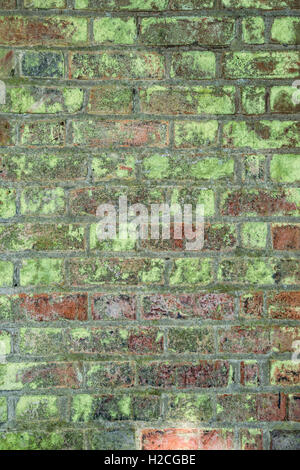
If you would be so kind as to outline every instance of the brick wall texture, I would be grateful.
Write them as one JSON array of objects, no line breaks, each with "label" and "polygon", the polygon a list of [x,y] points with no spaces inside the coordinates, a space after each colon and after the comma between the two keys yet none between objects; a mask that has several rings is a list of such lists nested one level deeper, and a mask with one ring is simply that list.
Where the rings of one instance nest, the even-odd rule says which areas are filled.
[{"label": "brick wall texture", "polygon": [[[6,102],[0,105],[0,303],[0,449],[255,449],[300,449],[300,361],[292,359],[296,340],[300,341],[300,121],[300,100],[294,82],[300,79],[300,0],[1,0],[0,5],[0,78],[6,85]],[[115,201],[121,195],[127,195],[130,202],[147,204],[168,201],[205,204],[205,242],[201,252],[187,252],[183,240],[99,241],[96,235],[96,211],[99,204]]]}]

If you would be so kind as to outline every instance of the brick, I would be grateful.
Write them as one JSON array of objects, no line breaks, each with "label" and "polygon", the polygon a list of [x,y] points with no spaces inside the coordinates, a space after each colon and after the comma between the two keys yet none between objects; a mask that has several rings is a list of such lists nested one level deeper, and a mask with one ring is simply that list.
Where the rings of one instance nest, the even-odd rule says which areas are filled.
[{"label": "brick", "polygon": [[15,124],[5,119],[0,119],[0,145],[3,146],[11,146],[15,144],[16,137],[15,136]]},{"label": "brick", "polygon": [[16,0],[1,0],[0,5],[1,10],[5,10],[14,9],[16,8]]},{"label": "brick", "polygon": [[113,320],[117,321],[124,320],[136,320],[136,311],[137,307],[136,300],[136,296],[123,294],[117,295],[98,294],[94,294],[92,300],[92,315],[94,320]]},{"label": "brick", "polygon": [[83,435],[81,431],[75,431],[71,430],[67,431],[56,431],[52,432],[38,431],[22,431],[0,432],[0,450],[18,450],[22,451],[27,450],[83,450],[84,448]]},{"label": "brick", "polygon": [[84,95],[82,90],[78,88],[67,88],[61,89],[57,88],[35,87],[34,86],[28,87],[6,87],[6,104],[0,105],[0,110],[2,113],[31,114],[36,114],[77,113],[82,109]]},{"label": "brick", "polygon": [[6,78],[12,77],[15,75],[16,67],[16,56],[14,50],[0,49],[0,75],[1,79]]},{"label": "brick", "polygon": [[65,138],[66,140],[65,131],[65,127],[66,125],[65,121],[33,121],[21,125],[20,132],[20,144],[23,146],[41,146],[45,145],[61,147],[65,146]]},{"label": "brick", "polygon": [[269,329],[261,327],[231,327],[224,330],[219,330],[219,346],[220,352],[224,353],[238,354],[242,353],[265,354],[270,351],[270,333]]},{"label": "brick", "polygon": [[243,182],[247,181],[252,182],[263,182],[265,177],[265,157],[262,155],[244,155],[242,162],[242,180]]},{"label": "brick", "polygon": [[174,128],[175,130],[175,148],[187,148],[208,147],[217,145],[217,139],[218,125],[217,121],[210,120],[212,121],[193,122],[185,121],[181,122],[176,120]]},{"label": "brick", "polygon": [[245,318],[251,319],[254,318],[261,318],[263,313],[263,303],[264,305],[263,297],[263,293],[261,292],[254,292],[252,293],[248,293],[241,296],[240,301],[241,316]]},{"label": "brick", "polygon": [[0,297],[0,323],[4,323],[15,320],[16,312],[16,308],[15,310],[16,305],[15,298],[14,296],[3,295],[1,296]]},{"label": "brick", "polygon": [[14,267],[12,263],[8,261],[5,261],[1,260],[0,263],[0,269],[1,275],[0,286],[3,287],[12,287],[13,279]]},{"label": "brick", "polygon": [[41,17],[35,16],[31,17],[23,16],[0,16],[0,40],[3,45],[28,46],[59,46],[82,45],[87,44],[87,29],[88,23],[86,18],[73,18],[68,16],[64,17]]},{"label": "brick", "polygon": [[4,225],[0,225],[0,251],[15,251],[32,250],[36,251],[77,250],[83,250],[85,246],[84,239],[84,227],[74,224],[70,225],[64,224],[18,224],[10,225],[6,224]]},{"label": "brick", "polygon": [[300,109],[300,104],[293,99],[295,94],[296,88],[292,86],[278,86],[271,88],[270,97],[270,104],[271,112],[281,114],[299,113]]},{"label": "brick", "polygon": [[178,259],[174,261],[174,263],[170,278],[170,285],[185,285],[190,284],[194,285],[209,284],[212,280],[212,270],[211,261],[207,259],[185,259]]},{"label": "brick", "polygon": [[170,45],[174,46],[179,45],[200,45],[205,44],[209,45],[224,44],[228,44],[233,39],[234,29],[234,19],[226,17],[219,18],[205,17],[174,17],[172,18],[144,18],[141,22],[141,29],[139,39],[139,43],[147,45]]},{"label": "brick", "polygon": [[242,99],[242,112],[249,115],[261,114],[265,113],[266,109],[266,88],[262,87],[247,86],[242,88],[242,93],[241,91]]},{"label": "brick", "polygon": [[134,428],[130,426],[126,426],[126,428],[121,428],[109,429],[105,428],[101,430],[96,430],[90,438],[91,442],[91,448],[94,450],[132,450],[136,448],[135,437],[135,432]]},{"label": "brick", "polygon": [[134,18],[118,18],[114,17],[106,18],[96,18],[94,21],[94,40],[96,44],[134,44],[136,39],[137,34],[135,20]]},{"label": "brick", "polygon": [[16,212],[16,192],[14,189],[8,188],[0,188],[0,217],[6,219],[15,216]]},{"label": "brick", "polygon": [[284,18],[276,18],[274,19],[271,31],[271,40],[276,43],[287,44],[300,44],[299,30],[300,26],[300,18],[286,17]]},{"label": "brick", "polygon": [[50,328],[21,328],[19,332],[19,349],[21,354],[23,355],[39,357],[46,356],[55,356],[59,354],[63,354],[65,350],[65,345],[63,331],[61,328]]},{"label": "brick", "polygon": [[222,0],[222,6],[235,9],[240,8],[251,8],[251,9],[255,8],[265,10],[279,10],[287,8],[294,9],[300,8],[299,7],[297,0],[254,0],[256,1],[250,0]]},{"label": "brick", "polygon": [[168,4],[168,0],[142,0],[144,1],[136,0],[97,0],[75,0],[75,9],[103,11],[121,11],[125,10],[148,11],[158,11],[162,10],[167,9]]},{"label": "brick", "polygon": [[229,383],[231,379],[231,367],[227,361],[199,361],[199,363],[194,365],[187,364],[178,366],[177,375],[178,373],[178,384],[179,388],[213,388],[226,387]]},{"label": "brick", "polygon": [[87,106],[87,110],[89,114],[94,114],[98,115],[105,114],[131,114],[133,110],[133,89],[125,86],[113,85],[106,85],[99,87],[95,87],[90,90],[89,101]]},{"label": "brick", "polygon": [[164,122],[132,121],[127,120],[123,121],[95,121],[90,120],[86,121],[73,121],[73,140],[75,145],[87,145],[93,147],[105,147],[118,146],[122,147],[145,146],[165,147],[168,143],[168,124]]},{"label": "brick", "polygon": [[299,171],[300,167],[300,156],[295,154],[275,154],[272,158],[270,165],[270,169],[271,179],[278,182],[283,183],[291,183],[295,182],[300,181]]},{"label": "brick", "polygon": [[7,399],[5,397],[1,397],[0,400],[0,423],[2,424],[6,422],[7,420]]},{"label": "brick", "polygon": [[298,385],[299,381],[300,373],[300,366],[299,362],[291,361],[271,361],[270,368],[270,381],[271,385],[290,386],[294,385]]},{"label": "brick", "polygon": [[237,260],[232,258],[221,261],[219,265],[218,276],[219,281],[236,283],[255,284],[262,284],[271,285],[275,283],[276,275],[278,268],[275,261],[268,258],[253,258],[245,259],[241,258]]},{"label": "brick", "polygon": [[245,122],[241,121],[237,122],[229,122],[224,125],[224,133],[223,142],[225,147],[230,148],[244,148],[251,147],[251,149],[261,149],[270,148],[270,149],[300,147],[300,139],[298,138],[300,127],[299,123],[295,121],[273,121],[263,121]]},{"label": "brick", "polygon": [[38,0],[25,0],[24,2],[24,6],[25,8],[44,9],[58,8],[62,9],[66,8],[66,0],[42,0],[44,1]]},{"label": "brick", "polygon": [[299,394],[295,394],[293,395],[289,395],[289,400],[288,417],[289,421],[294,421],[299,422],[300,420],[300,396]]},{"label": "brick", "polygon": [[130,394],[116,395],[111,394],[109,395],[77,395],[72,399],[71,418],[72,422],[98,422],[103,420],[108,421],[122,421],[120,420],[146,421],[158,419],[160,415],[160,396],[140,394]]},{"label": "brick", "polygon": [[260,367],[258,363],[254,361],[242,361],[240,365],[240,369],[241,385],[244,386],[249,387],[253,386],[256,387],[260,386],[261,380],[261,374]]},{"label": "brick", "polygon": [[231,450],[234,448],[233,437],[233,432],[225,429],[219,430],[212,429],[208,430],[202,430],[185,428],[183,429],[174,428],[161,430],[149,429],[143,429],[141,438],[143,450],[223,450]]},{"label": "brick", "polygon": [[0,350],[1,360],[3,360],[3,355],[4,357],[8,355],[12,352],[11,338],[11,335],[6,331],[2,330],[0,330],[0,345],[1,349]]},{"label": "brick", "polygon": [[225,53],[223,61],[223,72],[225,78],[291,78],[299,76],[300,67],[299,63],[300,53],[296,51],[259,51],[255,52],[245,51],[240,52],[233,52]]},{"label": "brick", "polygon": [[41,187],[32,187],[29,189],[24,189],[21,195],[21,210],[22,214],[30,216],[37,215],[41,216],[58,215],[62,215],[65,211],[65,201],[64,197],[65,193],[63,188],[58,187],[54,188],[48,187],[49,188]]},{"label": "brick", "polygon": [[69,388],[74,389],[79,388],[82,378],[82,373],[80,367],[75,363],[28,363],[30,362],[23,363],[9,363],[0,365],[0,390],[9,390],[7,391],[21,390],[52,389]]},{"label": "brick", "polygon": [[75,180],[82,180],[86,178],[87,174],[87,162],[88,156],[79,152],[74,153],[66,151],[62,153],[54,151],[48,152],[41,151],[37,152],[31,150],[30,154],[20,151],[11,153],[1,152],[0,159],[0,176],[3,181],[26,182],[49,182]]},{"label": "brick", "polygon": [[201,87],[197,86],[191,87],[175,87],[155,85],[139,91],[141,107],[141,112],[152,114],[191,114],[195,115],[200,114],[233,114],[235,111],[234,97],[235,87]]},{"label": "brick", "polygon": [[279,319],[283,319],[300,320],[300,292],[288,292],[274,292],[269,294],[267,299],[268,311],[268,315],[272,318]]},{"label": "brick", "polygon": [[177,203],[182,206],[185,204],[190,204],[194,207],[198,204],[203,205],[204,209],[204,213],[205,217],[212,217],[215,213],[215,197],[214,193],[212,189],[207,188],[191,187],[189,184],[189,187],[185,186],[186,187],[175,186],[177,187],[170,191],[170,198],[172,205]]},{"label": "brick", "polygon": [[162,295],[154,294],[143,297],[142,310],[143,318],[150,320],[171,319],[185,320],[186,319],[199,318],[205,320],[232,320],[234,315],[234,297],[228,294],[208,293],[194,295],[190,294],[175,295],[169,294]]},{"label": "brick", "polygon": [[88,310],[88,305],[87,294],[61,294],[55,293],[53,294],[36,294],[32,295],[22,294],[19,295],[20,303],[20,314],[22,318],[28,318],[29,320],[42,321],[71,320],[81,320],[79,321],[87,320]]},{"label": "brick", "polygon": [[263,421],[271,422],[276,421],[284,421],[286,416],[286,396],[282,394],[238,394],[231,395],[217,395],[217,421],[222,422],[242,422]]},{"label": "brick", "polygon": [[272,232],[273,249],[278,250],[300,250],[300,225],[272,224],[271,228]]},{"label": "brick", "polygon": [[276,430],[272,430],[270,434],[271,438],[271,450],[286,450],[284,451],[293,450],[300,450],[300,432],[296,430],[294,431]]},{"label": "brick", "polygon": [[136,177],[136,158],[135,154],[128,154],[126,153],[122,154],[118,153],[104,152],[101,156],[92,158],[92,172],[94,181],[105,181],[113,179],[124,180],[134,180]]},{"label": "brick", "polygon": [[267,224],[262,222],[250,222],[242,225],[242,243],[245,248],[254,249],[261,249],[266,248],[268,228]]},{"label": "brick", "polygon": [[292,327],[275,327],[272,329],[271,336],[272,350],[281,353],[290,352],[290,353],[294,351],[293,342],[300,339],[300,329]]},{"label": "brick", "polygon": [[213,330],[208,328],[196,328],[192,327],[188,328],[184,328],[170,328],[168,331],[168,351],[174,353],[195,353],[210,354],[214,352],[214,339]]},{"label": "brick", "polygon": [[258,17],[247,17],[242,20],[242,27],[243,41],[248,44],[264,44],[265,40],[264,38],[265,28],[264,18]]},{"label": "brick", "polygon": [[43,286],[58,285],[62,283],[64,275],[63,270],[63,261],[60,259],[43,258],[39,259],[27,259],[23,260],[21,269],[20,270],[20,280],[21,286],[35,286],[39,285]]},{"label": "brick", "polygon": [[39,52],[31,51],[25,51],[22,55],[21,62],[22,76],[29,77],[52,78],[63,78],[64,74],[64,57],[62,53],[58,52],[53,52],[43,51]]},{"label": "brick", "polygon": [[263,431],[260,429],[241,429],[240,432],[240,446],[241,450],[263,450]]},{"label": "brick", "polygon": [[211,398],[207,395],[186,393],[175,393],[177,394],[168,395],[168,404],[166,418],[169,420],[180,420],[190,422],[198,422],[209,421],[212,417],[213,413],[212,402]]},{"label": "brick", "polygon": [[162,79],[165,73],[163,56],[154,52],[130,51],[111,51],[107,51],[94,53],[90,52],[76,52],[70,53],[70,63],[69,78],[84,80],[93,79],[125,79],[129,80],[144,79]]},{"label": "brick", "polygon": [[214,78],[216,74],[216,58],[213,52],[205,51],[187,51],[185,52],[177,52],[172,54],[170,76],[174,78],[188,79],[195,80],[207,78]]},{"label": "brick", "polygon": [[23,422],[38,421],[58,421],[60,418],[60,411],[61,401],[60,397],[54,396],[50,396],[43,395],[39,396],[26,396],[20,397],[16,406],[16,419]]},{"label": "brick", "polygon": [[213,0],[169,0],[169,6],[171,10],[200,10],[204,8],[213,8]]},{"label": "brick", "polygon": [[133,363],[127,362],[110,362],[112,363],[104,362],[89,362],[86,373],[87,383],[87,388],[97,390],[100,388],[106,389],[108,387],[132,387],[134,384],[135,371],[135,367]]},{"label": "brick", "polygon": [[151,363],[142,364],[138,366],[137,370],[138,384],[142,386],[155,387],[167,388],[176,385],[176,365],[169,362],[149,362]]},{"label": "brick", "polygon": [[249,216],[262,216],[260,217],[278,215],[298,215],[299,209],[299,197],[300,193],[297,188],[290,188],[285,189],[268,191],[264,189],[241,189],[226,192],[221,198],[221,211],[222,215],[231,216],[238,216],[242,215]]},{"label": "brick", "polygon": [[71,284],[76,285],[94,284],[97,285],[106,283],[111,284],[135,285],[140,284],[161,284],[164,267],[164,263],[162,260],[150,259],[117,259],[102,261],[98,261],[91,259],[70,259],[71,277]]}]

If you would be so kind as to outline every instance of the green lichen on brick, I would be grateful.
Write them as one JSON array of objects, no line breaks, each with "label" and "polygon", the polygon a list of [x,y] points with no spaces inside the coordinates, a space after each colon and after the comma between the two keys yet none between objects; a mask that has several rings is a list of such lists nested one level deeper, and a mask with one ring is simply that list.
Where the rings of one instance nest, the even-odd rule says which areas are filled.
[{"label": "green lichen on brick", "polygon": [[171,78],[175,78],[179,77],[188,79],[211,78],[215,77],[216,71],[216,59],[214,53],[206,51],[186,51],[188,52],[177,53],[173,54],[172,59],[170,74]]},{"label": "green lichen on brick", "polygon": [[244,18],[242,22],[243,39],[245,43],[252,44],[264,44],[265,41],[264,36],[265,26],[263,17],[256,16],[258,17],[252,17]]},{"label": "green lichen on brick", "polygon": [[93,177],[94,181],[98,181],[116,179],[127,180],[131,180],[135,178],[136,159],[136,155],[131,155],[125,154],[121,155],[111,152],[106,154],[105,153],[98,157],[94,157],[92,161],[92,167]]},{"label": "green lichen on brick", "polygon": [[0,79],[12,77],[15,75],[16,60],[16,57],[13,51],[9,51],[6,49],[0,49]]},{"label": "green lichen on brick", "polygon": [[22,75],[30,77],[37,77],[62,78],[64,74],[64,57],[62,53],[58,52],[53,52],[43,51],[39,52],[31,51],[25,51],[22,56],[21,62],[22,66]]},{"label": "green lichen on brick", "polygon": [[24,396],[20,398],[16,406],[16,419],[27,422],[28,421],[39,421],[43,420],[50,421],[59,417],[58,401],[58,397],[54,396]]},{"label": "green lichen on brick", "polygon": [[191,169],[191,176],[197,179],[217,179],[233,175],[234,171],[234,160],[232,159],[205,158],[199,160]]},{"label": "green lichen on brick", "polygon": [[136,26],[134,18],[97,18],[94,22],[94,39],[97,44],[107,44],[111,43],[116,44],[134,44],[136,37]]},{"label": "green lichen on brick", "polygon": [[142,282],[146,284],[157,283],[155,282],[160,282],[162,277],[164,266],[164,262],[161,260],[150,260],[148,268],[142,271],[141,272],[139,276]]},{"label": "green lichen on brick", "polygon": [[178,259],[174,261],[174,264],[170,278],[170,285],[188,285],[209,284],[212,280],[212,268],[211,261],[207,259]]},{"label": "green lichen on brick", "polygon": [[24,7],[27,8],[45,9],[58,8],[65,8],[66,4],[66,0],[25,0],[24,3]]},{"label": "green lichen on brick", "polygon": [[25,215],[44,215],[46,216],[63,214],[65,209],[64,189],[59,187],[55,188],[47,188],[31,187],[30,190],[26,189],[22,192],[21,199],[21,212]]},{"label": "green lichen on brick", "polygon": [[10,297],[2,295],[1,297],[0,295],[0,321],[7,322],[5,321],[10,321],[13,317],[13,299],[10,298]]},{"label": "green lichen on brick", "polygon": [[275,18],[272,26],[271,33],[271,37],[272,41],[284,44],[300,44],[300,18],[287,17],[285,18]]},{"label": "green lichen on brick", "polygon": [[63,260],[59,259],[49,259],[29,259],[23,260],[22,265],[20,272],[20,282],[22,286],[27,286],[34,285],[32,286],[42,285],[47,286],[52,285],[56,285],[60,284],[63,280]]},{"label": "green lichen on brick", "polygon": [[270,166],[270,171],[271,179],[278,182],[287,183],[293,183],[300,180],[300,156],[296,154],[274,154],[271,161]]},{"label": "green lichen on brick", "polygon": [[265,174],[265,156],[261,155],[245,155],[243,162],[242,177],[242,181],[263,181]]},{"label": "green lichen on brick", "polygon": [[8,261],[2,261],[1,259],[0,264],[0,286],[3,287],[12,287],[13,277],[14,267],[12,263]]},{"label": "green lichen on brick", "polygon": [[88,422],[91,416],[93,403],[93,397],[90,395],[77,395],[73,398],[72,403],[72,421],[75,422]]},{"label": "green lichen on brick", "polygon": [[244,223],[242,227],[242,238],[243,246],[247,248],[255,249],[259,249],[266,248],[267,232],[267,224],[262,222],[251,222],[247,223]]},{"label": "green lichen on brick", "polygon": [[133,109],[133,90],[126,86],[111,85],[109,86],[106,85],[93,88],[90,92],[90,99],[87,108],[88,112],[92,114],[130,114]]},{"label": "green lichen on brick", "polygon": [[121,10],[152,11],[159,11],[167,9],[168,5],[168,0],[104,0],[75,0],[75,9],[85,9],[105,11],[106,10],[110,10],[114,11]]},{"label": "green lichen on brick", "polygon": [[242,89],[242,109],[244,113],[249,114],[263,114],[266,109],[266,91],[264,87],[257,87],[249,86]]},{"label": "green lichen on brick", "polygon": [[1,424],[7,421],[7,399],[4,397],[0,397],[0,424]]},{"label": "green lichen on brick", "polygon": [[3,218],[8,218],[13,217],[16,213],[16,193],[14,189],[6,188],[0,188],[0,217]]},{"label": "green lichen on brick", "polygon": [[180,148],[190,148],[211,146],[216,145],[217,137],[218,125],[218,121],[187,122],[176,122],[174,127],[175,131],[175,147]]},{"label": "green lichen on brick", "polygon": [[10,354],[11,350],[11,337],[9,333],[5,331],[1,330],[0,331],[0,360],[7,355]]},{"label": "green lichen on brick", "polygon": [[284,113],[296,113],[300,111],[299,93],[297,90],[296,86],[277,86],[271,88],[270,97],[270,103],[271,111],[277,113],[283,114]]},{"label": "green lichen on brick", "polygon": [[197,395],[189,393],[177,393],[179,394],[168,395],[168,401],[169,405],[167,415],[168,419],[177,421],[180,420],[196,423],[195,422],[207,421],[212,418],[213,411],[211,398],[207,395]]},{"label": "green lichen on brick", "polygon": [[90,227],[90,247],[92,250],[109,251],[121,252],[124,251],[134,251],[136,248],[136,240],[132,237],[125,239],[118,238],[110,240],[100,239],[97,230],[97,224],[92,224]]}]

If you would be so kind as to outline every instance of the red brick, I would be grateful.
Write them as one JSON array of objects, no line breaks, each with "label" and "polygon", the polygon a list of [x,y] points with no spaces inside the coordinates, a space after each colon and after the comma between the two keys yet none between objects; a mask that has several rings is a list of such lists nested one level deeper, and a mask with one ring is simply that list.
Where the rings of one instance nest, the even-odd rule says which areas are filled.
[{"label": "red brick", "polygon": [[241,450],[263,450],[263,431],[260,429],[241,429],[240,432],[240,446]]},{"label": "red brick", "polygon": [[283,319],[300,320],[300,292],[288,292],[284,292],[276,293],[275,292],[268,294],[267,302],[268,308],[268,315],[272,318],[279,319]]},{"label": "red brick", "polygon": [[253,361],[242,361],[240,365],[240,371],[241,385],[246,386],[259,386],[260,384],[261,377],[260,376],[260,369],[259,364]]},{"label": "red brick", "polygon": [[152,362],[146,364],[140,365],[138,369],[138,381],[139,385],[166,388],[172,386],[176,384],[176,365],[171,363],[163,362]]},{"label": "red brick", "polygon": [[263,293],[261,292],[254,292],[252,293],[248,293],[241,296],[240,300],[241,312],[241,316],[247,318],[251,319],[252,318],[261,318],[263,313]]},{"label": "red brick", "polygon": [[291,386],[298,386],[300,381],[300,362],[292,361],[271,361],[270,381],[272,385]]},{"label": "red brick", "polygon": [[299,340],[300,342],[300,328],[292,327],[273,327],[271,334],[271,339],[272,349],[277,352],[281,353],[292,352],[294,351],[293,344],[294,341]]},{"label": "red brick", "polygon": [[293,421],[300,422],[300,394],[292,394],[294,395],[289,395],[289,396],[288,417],[289,421]]},{"label": "red brick", "polygon": [[87,313],[88,309],[87,294],[70,294],[66,295],[62,294],[39,294],[33,295],[19,294],[20,304],[20,313],[22,317],[38,321],[53,321],[62,319],[71,320],[81,320],[79,321],[87,320]]},{"label": "red brick", "polygon": [[237,394],[229,395],[229,394],[217,396],[217,420],[220,422],[239,422],[268,421],[284,421],[286,417],[286,396],[280,393],[278,394]]},{"label": "red brick", "polygon": [[270,351],[270,329],[259,327],[238,327],[238,326],[219,331],[219,348],[221,352],[231,353],[235,354],[244,353],[265,354]]},{"label": "red brick", "polygon": [[186,364],[178,366],[177,370],[178,376],[178,384],[180,388],[198,388],[225,387],[228,385],[230,377],[230,366],[228,362],[224,361],[199,361],[199,363],[195,365]]},{"label": "red brick", "polygon": [[272,225],[272,232],[273,248],[276,250],[300,250],[300,225]]},{"label": "red brick", "polygon": [[92,299],[92,315],[94,320],[136,320],[136,297],[132,295],[121,294],[119,295],[95,294]]}]

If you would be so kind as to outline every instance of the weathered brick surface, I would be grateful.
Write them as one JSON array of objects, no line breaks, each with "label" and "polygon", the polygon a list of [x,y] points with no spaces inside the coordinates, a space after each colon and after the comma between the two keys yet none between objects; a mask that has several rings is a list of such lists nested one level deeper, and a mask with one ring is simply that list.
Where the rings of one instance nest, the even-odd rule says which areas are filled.
[{"label": "weathered brick surface", "polygon": [[[300,123],[300,68],[300,0],[2,0],[0,8],[0,450],[233,450],[298,450],[300,446],[300,261]],[[111,204],[119,217],[118,199],[126,196],[129,204],[202,204],[204,208],[204,236],[201,251],[188,250],[188,232],[195,229],[194,221],[171,221],[170,239],[152,239],[150,231],[144,239],[98,240],[99,204]],[[157,222],[155,228],[165,230],[164,224]]]}]

